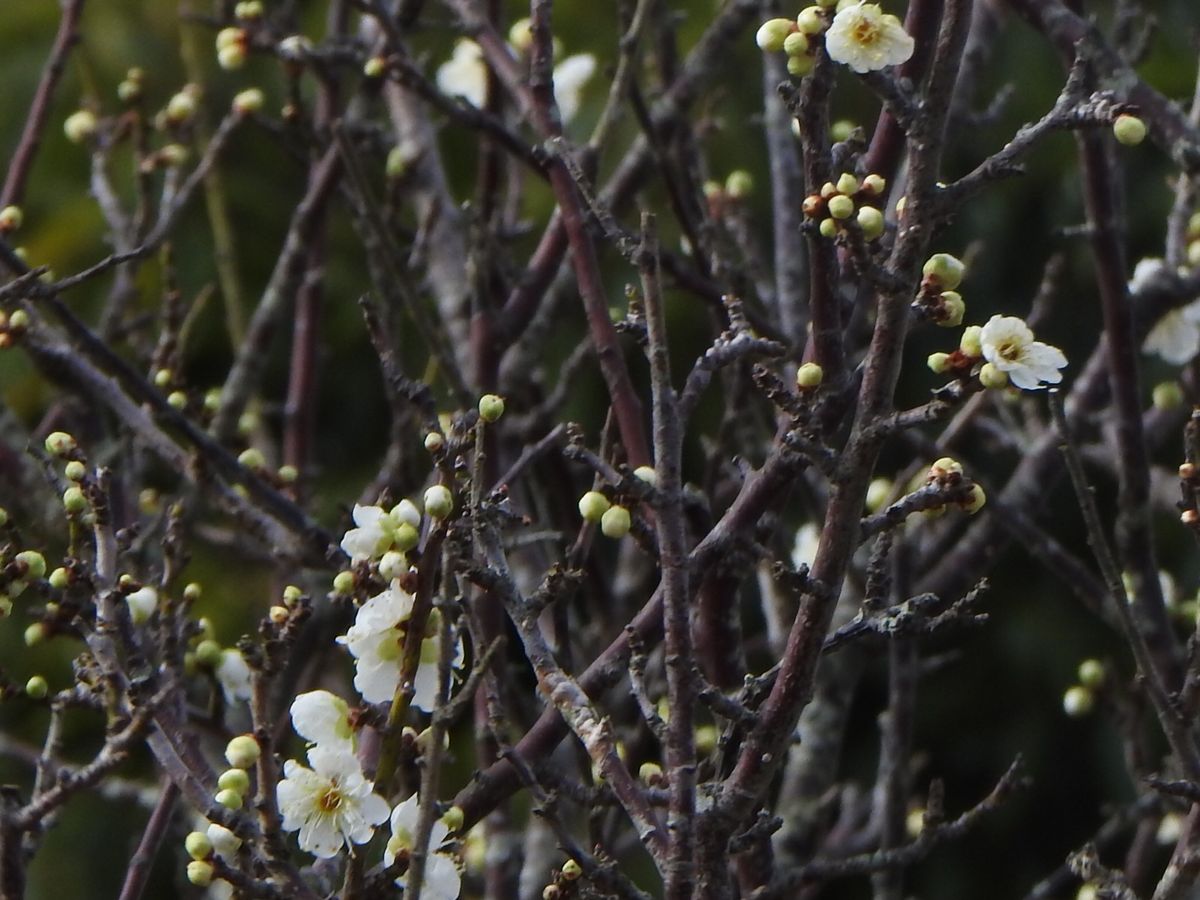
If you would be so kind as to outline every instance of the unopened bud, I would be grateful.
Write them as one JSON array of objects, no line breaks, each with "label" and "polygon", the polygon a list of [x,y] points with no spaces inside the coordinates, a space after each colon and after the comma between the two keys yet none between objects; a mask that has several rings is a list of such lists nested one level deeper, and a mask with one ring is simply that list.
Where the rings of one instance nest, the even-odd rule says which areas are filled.
[{"label": "unopened bud", "polygon": [[953,290],[959,286],[965,274],[965,267],[961,260],[947,253],[936,253],[927,260],[923,267],[923,275],[935,283],[944,290]]},{"label": "unopened bud", "polygon": [[602,533],[607,537],[614,539],[621,539],[629,533],[632,521],[629,511],[624,507],[614,505],[604,512],[600,521]]},{"label": "unopened bud", "polygon": [[795,27],[792,19],[776,18],[767,21],[757,30],[755,39],[759,48],[765,52],[778,52],[783,50],[785,40]]},{"label": "unopened bud", "polygon": [[803,390],[812,390],[819,386],[823,380],[823,368],[818,364],[814,362],[808,362],[800,366],[797,371],[796,380],[798,387]]},{"label": "unopened bud", "polygon": [[1119,143],[1128,146],[1134,146],[1140,144],[1145,138],[1147,134],[1147,126],[1143,120],[1133,115],[1123,114],[1117,117],[1113,124],[1113,133]]}]

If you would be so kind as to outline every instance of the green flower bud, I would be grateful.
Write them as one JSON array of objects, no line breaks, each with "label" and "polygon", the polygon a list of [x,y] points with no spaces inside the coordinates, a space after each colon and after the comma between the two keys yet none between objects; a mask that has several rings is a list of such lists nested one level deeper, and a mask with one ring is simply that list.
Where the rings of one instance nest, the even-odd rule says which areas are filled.
[{"label": "green flower bud", "polygon": [[493,394],[487,394],[480,398],[478,406],[480,416],[486,423],[493,423],[499,420],[505,411],[505,402],[500,396]]},{"label": "green flower bud", "polygon": [[853,200],[848,196],[841,194],[836,194],[828,199],[827,206],[829,213],[834,219],[843,220],[847,219],[854,214],[855,208]]},{"label": "green flower bud", "polygon": [[603,513],[600,523],[602,533],[607,537],[614,539],[620,539],[627,535],[631,527],[631,516],[628,510],[621,506],[613,505]]},{"label": "green flower bud", "polygon": [[214,668],[219,665],[223,651],[221,645],[216,641],[212,639],[205,639],[198,644],[195,650],[197,661],[200,665],[210,668]]},{"label": "green flower bud", "polygon": [[47,569],[45,558],[41,553],[33,550],[26,550],[17,554],[14,561],[25,570],[23,577],[29,580],[39,580],[44,577]]},{"label": "green flower bud", "polygon": [[825,218],[820,223],[819,228],[819,232],[823,237],[832,238],[836,237],[838,230],[835,220],[831,218]]},{"label": "green flower bud", "polygon": [[183,90],[172,96],[168,102],[166,109],[167,120],[174,124],[182,124],[191,120],[195,115],[197,108],[196,98],[191,91]]},{"label": "green flower bud", "polygon": [[960,351],[966,356],[972,358],[978,358],[982,356],[982,351],[981,334],[982,330],[981,326],[968,326],[964,331],[960,341]]},{"label": "green flower bud", "polygon": [[366,61],[363,68],[363,72],[364,76],[370,79],[377,79],[384,75],[386,71],[386,60],[378,56],[373,56]]},{"label": "green flower bud", "polygon": [[89,110],[79,110],[67,117],[63,126],[65,135],[70,142],[80,144],[88,140],[94,136],[98,128],[98,120],[94,113]]},{"label": "green flower bud", "polygon": [[292,608],[300,601],[303,596],[303,592],[297,585],[287,585],[283,591],[282,596],[285,606]]},{"label": "green flower bud", "polygon": [[1007,386],[1008,382],[1008,377],[1006,373],[995,366],[991,363],[985,363],[981,368],[979,374],[980,383],[986,388],[993,389],[998,389]]},{"label": "green flower bud", "polygon": [[1064,713],[1073,718],[1081,718],[1090,713],[1094,707],[1095,698],[1090,690],[1080,685],[1074,685],[1065,692],[1062,702]]},{"label": "green flower bud", "polygon": [[435,453],[441,450],[445,445],[445,441],[443,436],[440,432],[432,431],[427,433],[424,439],[424,445],[426,450],[431,453]]},{"label": "green flower bud", "polygon": [[333,580],[333,592],[340,595],[348,595],[353,593],[355,585],[355,577],[352,571],[346,570],[338,573]]},{"label": "green flower bud", "polygon": [[261,111],[265,103],[265,96],[262,90],[257,88],[250,88],[240,92],[234,96],[230,107],[237,115],[247,116]]},{"label": "green flower bud", "polygon": [[425,512],[435,519],[443,519],[450,515],[454,508],[453,497],[450,490],[446,486],[438,484],[431,487],[425,491],[424,498]]},{"label": "green flower bud", "polygon": [[842,194],[852,195],[858,192],[860,186],[857,178],[852,173],[846,172],[840,175],[835,185],[838,192]]},{"label": "green flower bud", "polygon": [[1112,126],[1114,135],[1119,143],[1128,146],[1134,146],[1140,144],[1147,135],[1147,126],[1143,120],[1133,115],[1123,114],[1117,117]]},{"label": "green flower bud", "polygon": [[790,57],[795,57],[807,54],[809,47],[809,43],[807,35],[802,32],[797,30],[788,34],[783,43],[783,51]]},{"label": "green flower bud", "polygon": [[886,179],[879,175],[872,173],[864,177],[861,188],[865,192],[876,197],[882,196],[886,190]]},{"label": "green flower bud", "polygon": [[441,821],[451,833],[457,832],[462,828],[465,821],[465,815],[463,810],[460,806],[454,805],[441,816]]},{"label": "green flower bud", "polygon": [[852,136],[857,126],[853,121],[846,119],[842,119],[834,122],[830,125],[830,137],[833,142],[843,142],[849,140]]},{"label": "green flower bud", "polygon": [[815,35],[823,31],[826,26],[826,21],[819,8],[815,6],[811,6],[802,10],[797,17],[796,24],[800,31],[808,35]]},{"label": "green flower bud", "polygon": [[187,864],[187,877],[190,883],[200,887],[206,887],[210,885],[214,878],[214,868],[209,862],[202,860],[193,860]]},{"label": "green flower bud", "polygon": [[58,567],[51,572],[48,578],[48,582],[50,586],[56,589],[61,590],[65,589],[70,584],[70,575],[69,570],[63,567]]},{"label": "green flower bud", "polygon": [[869,485],[865,500],[866,510],[871,513],[875,513],[883,509],[888,503],[894,490],[893,482],[884,476],[872,480]]},{"label": "green flower bud", "polygon": [[67,479],[73,482],[82,482],[86,476],[86,466],[81,462],[77,460],[72,460],[67,463],[64,469],[64,474]]},{"label": "green flower bud", "polygon": [[187,394],[181,390],[177,390],[170,393],[167,398],[167,402],[169,406],[178,411],[182,411],[186,408],[188,401]]},{"label": "green flower bud", "polygon": [[47,680],[42,675],[34,675],[27,680],[25,687],[25,692],[28,697],[35,700],[43,700],[48,694],[49,688]]},{"label": "green flower bud", "polygon": [[944,290],[953,290],[959,286],[965,274],[965,266],[958,258],[946,253],[936,253],[927,260],[923,267],[923,275]]},{"label": "green flower bud", "polygon": [[235,5],[234,15],[238,20],[256,20],[261,18],[263,14],[263,6],[260,0],[242,0]]},{"label": "green flower bud", "polygon": [[206,832],[194,831],[185,836],[185,847],[186,851],[190,857],[195,860],[203,860],[211,856],[213,852],[213,845]]},{"label": "green flower bud", "polygon": [[257,762],[261,754],[261,749],[256,739],[248,733],[231,738],[226,747],[224,755],[229,765],[239,769],[248,769]]},{"label": "green flower bud", "polygon": [[753,190],[753,179],[748,171],[740,169],[732,172],[727,177],[725,185],[725,195],[732,199],[739,200],[747,198]]},{"label": "green flower bud", "polygon": [[13,602],[11,596],[4,594],[0,594],[0,618],[5,618],[11,615],[13,610]]},{"label": "green flower bud", "polygon": [[262,452],[258,448],[251,447],[241,452],[238,457],[238,462],[246,468],[256,472],[260,472],[266,469],[266,461]]},{"label": "green flower bud", "polygon": [[973,484],[967,500],[963,502],[963,508],[968,514],[973,515],[983,508],[986,502],[986,495],[981,486],[977,484]]},{"label": "green flower bud", "polygon": [[961,464],[956,460],[950,457],[943,457],[934,461],[930,467],[929,476],[933,478],[944,478],[951,475],[962,475],[964,470]]},{"label": "green flower bud", "polygon": [[230,790],[244,796],[250,790],[250,777],[244,768],[236,767],[225,771],[219,776],[218,787],[223,790]]},{"label": "green flower bud", "polygon": [[951,355],[943,352],[936,352],[927,357],[927,364],[929,369],[935,374],[943,374],[950,369]]},{"label": "green flower bud", "polygon": [[965,311],[965,303],[960,294],[954,291],[944,291],[940,297],[940,314],[935,323],[942,327],[956,327],[961,324]]},{"label": "green flower bud", "polygon": [[757,30],[755,39],[759,48],[765,52],[778,52],[783,50],[785,40],[794,27],[792,20],[781,18],[776,18],[767,21]]},{"label": "green flower bud", "polygon": [[217,792],[214,798],[216,802],[232,810],[238,810],[242,808],[244,804],[244,798],[242,793],[229,789],[222,789]]},{"label": "green flower bud", "polygon": [[818,364],[814,362],[808,362],[800,366],[797,371],[796,378],[796,382],[799,388],[803,390],[809,390],[814,389],[822,383],[823,379],[823,368]]},{"label": "green flower bud", "polygon": [[25,629],[23,637],[26,646],[33,647],[44,642],[48,635],[48,630],[44,624],[40,622],[36,622],[31,624]]},{"label": "green flower bud", "polygon": [[240,44],[231,44],[218,50],[217,59],[219,67],[226,71],[235,71],[244,67],[247,57],[247,52],[245,46]]},{"label": "green flower bud", "polygon": [[1078,675],[1081,685],[1086,688],[1093,690],[1102,686],[1106,678],[1106,674],[1103,664],[1095,659],[1086,659],[1081,662],[1078,668]]},{"label": "green flower bud", "polygon": [[638,776],[640,780],[649,785],[655,785],[662,784],[664,779],[664,772],[660,764],[652,762],[646,762],[641,764],[638,771]]},{"label": "green flower bud", "polygon": [[575,859],[568,859],[563,865],[561,870],[563,878],[568,881],[573,881],[578,879],[583,873],[582,867]]},{"label": "green flower bud", "polygon": [[246,35],[242,28],[234,27],[227,27],[222,29],[217,33],[215,41],[215,47],[219,50],[238,44],[244,44],[246,39]]},{"label": "green flower bud", "polygon": [[[389,581],[402,576],[410,569],[404,552],[393,550],[384,553],[379,562],[378,567],[380,576]],[[405,524],[404,528],[412,528]]]},{"label": "green flower bud", "polygon": [[52,456],[62,458],[77,450],[77,443],[73,436],[65,432],[57,431],[47,436],[44,442],[46,452]]},{"label": "green flower bud", "polygon": [[13,205],[9,205],[0,210],[0,233],[10,233],[20,228],[23,221],[23,213],[20,207]]},{"label": "green flower bud", "polygon": [[68,515],[78,515],[86,511],[88,505],[86,497],[81,489],[77,486],[73,486],[68,488],[63,494],[62,499],[64,509]]},{"label": "green flower bud", "polygon": [[1183,403],[1184,397],[1183,392],[1178,383],[1173,381],[1158,383],[1153,389],[1152,397],[1154,407],[1161,410],[1167,410],[1177,408]]},{"label": "green flower bud", "polygon": [[587,522],[598,523],[611,506],[610,502],[605,495],[597,491],[588,491],[580,498],[578,506],[581,517]]},{"label": "green flower bud", "polygon": [[865,240],[870,241],[878,239],[885,232],[885,221],[883,213],[877,208],[869,206],[861,206],[857,214],[857,220]]},{"label": "green flower bud", "polygon": [[786,66],[789,74],[795,77],[802,77],[812,70],[815,62],[813,56],[805,54],[806,55],[792,56],[788,57]]}]

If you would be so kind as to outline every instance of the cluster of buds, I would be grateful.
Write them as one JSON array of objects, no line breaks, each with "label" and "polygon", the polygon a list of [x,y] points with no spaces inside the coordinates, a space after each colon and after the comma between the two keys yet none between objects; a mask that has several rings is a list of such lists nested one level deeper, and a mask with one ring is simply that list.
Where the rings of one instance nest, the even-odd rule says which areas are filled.
[{"label": "cluster of buds", "polygon": [[807,218],[820,221],[819,230],[822,236],[834,238],[847,227],[847,223],[853,218],[867,241],[874,241],[884,233],[885,227],[884,215],[878,207],[872,204],[880,202],[886,190],[886,180],[878,174],[868,174],[861,181],[852,173],[842,173],[836,182],[826,182],[818,194],[809,195],[803,202],[803,212]]},{"label": "cluster of buds", "polygon": [[14,345],[26,332],[30,323],[29,315],[23,310],[17,309],[9,315],[0,309],[0,349],[5,349]]},{"label": "cluster of buds", "polygon": [[1102,687],[1106,679],[1106,671],[1102,663],[1095,659],[1085,659],[1080,664],[1077,671],[1078,683],[1064,691],[1062,702],[1064,712],[1070,717],[1077,718],[1085,716],[1091,712],[1095,705],[1097,691]]},{"label": "cluster of buds", "polygon": [[1186,258],[1189,265],[1195,267],[1200,267],[1200,212],[1196,212],[1190,217],[1186,231]]},{"label": "cluster of buds", "polygon": [[740,169],[730,173],[723,184],[714,180],[706,181],[702,189],[712,218],[722,218],[727,208],[744,203],[753,191],[753,178],[748,171]]},{"label": "cluster of buds", "polygon": [[[36,550],[24,550],[17,553],[9,560],[0,553],[0,618],[11,616],[13,605],[13,599],[21,595],[31,583],[40,581],[45,577],[47,566],[44,556]],[[1,508],[0,513],[5,524],[9,515]]]},{"label": "cluster of buds", "polygon": [[[965,475],[961,463],[949,457],[942,457],[932,464],[924,480],[927,485],[948,489],[958,487],[968,480]],[[986,494],[978,484],[970,483],[969,490],[959,504],[964,511],[971,515],[977,513],[986,504]],[[927,511],[931,514],[939,515],[945,511],[946,507],[942,506]]]},{"label": "cluster of buds", "polygon": [[134,67],[127,70],[126,77],[118,84],[117,91],[118,99],[124,104],[132,106],[140,101],[143,95],[145,76],[144,70],[139,67]]},{"label": "cluster of buds", "polygon": [[943,327],[956,327],[961,324],[965,313],[965,304],[957,289],[965,274],[965,267],[961,260],[947,253],[936,253],[927,260],[923,267],[923,278],[912,308],[920,315]]},{"label": "cluster of buds", "polygon": [[242,68],[246,61],[249,43],[249,38],[245,29],[238,27],[229,27],[219,30],[215,41],[218,64],[223,70],[232,71]]},{"label": "cluster of buds", "polygon": [[831,25],[833,8],[837,6],[837,0],[820,0],[817,5],[810,6],[801,11],[796,19],[776,18],[766,21],[756,32],[756,44],[765,52],[783,52],[788,56],[787,69],[794,76],[803,76],[812,69],[814,62],[814,51],[817,45],[813,39],[822,34]]},{"label": "cluster of buds", "polygon": [[628,534],[632,526],[632,518],[629,510],[624,506],[612,503],[605,494],[598,491],[588,491],[580,499],[578,505],[581,517],[587,522],[600,525],[601,531],[605,536],[614,539],[620,539]]}]

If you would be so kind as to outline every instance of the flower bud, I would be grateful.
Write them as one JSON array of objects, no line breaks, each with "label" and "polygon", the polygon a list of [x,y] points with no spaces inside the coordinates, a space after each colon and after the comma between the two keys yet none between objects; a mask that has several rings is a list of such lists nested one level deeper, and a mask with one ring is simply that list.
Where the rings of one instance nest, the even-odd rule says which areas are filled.
[{"label": "flower bud", "polygon": [[836,194],[828,199],[827,206],[829,213],[834,219],[843,220],[848,219],[854,212],[855,208],[854,201],[850,197],[843,194]]},{"label": "flower bud", "polygon": [[966,356],[972,358],[978,358],[982,356],[982,343],[981,336],[982,330],[981,326],[968,326],[964,331],[960,341],[960,351]]},{"label": "flower bud", "polygon": [[190,857],[195,860],[203,860],[211,856],[213,852],[213,845],[206,832],[194,831],[185,836],[185,847],[186,851]]},{"label": "flower bud", "polygon": [[217,54],[218,67],[226,71],[235,71],[244,67],[248,55],[245,46],[240,43],[235,43],[218,49]]},{"label": "flower bud", "polygon": [[337,574],[333,580],[333,592],[340,595],[347,595],[352,594],[355,586],[355,577],[353,571],[345,570]]},{"label": "flower bud", "polygon": [[809,47],[809,43],[807,35],[801,31],[796,30],[788,34],[783,43],[783,51],[790,57],[796,57],[807,54]]},{"label": "flower bud", "polygon": [[57,431],[52,433],[45,438],[44,445],[46,450],[50,455],[61,458],[65,457],[77,448],[77,443],[73,436],[65,432]]},{"label": "flower bud", "polygon": [[818,7],[811,6],[804,9],[798,14],[796,22],[797,26],[801,32],[810,35],[815,35],[824,30],[826,26],[826,22]]},{"label": "flower bud", "polygon": [[1140,144],[1145,138],[1147,134],[1147,126],[1143,120],[1135,116],[1127,114],[1121,114],[1115,120],[1112,127],[1114,135],[1119,143],[1128,146],[1134,146]]},{"label": "flower bud", "polygon": [[217,34],[215,40],[216,49],[220,50],[238,44],[244,44],[246,39],[246,34],[243,29],[236,27],[227,27],[220,30]]},{"label": "flower bud", "polygon": [[798,368],[796,376],[796,382],[798,387],[803,390],[810,390],[820,386],[823,380],[823,368],[818,364],[814,362],[809,362],[802,365]]},{"label": "flower bud", "polygon": [[366,61],[363,68],[363,73],[366,78],[373,79],[377,79],[386,73],[386,61],[383,57],[373,56]]},{"label": "flower bud", "polygon": [[206,830],[207,835],[212,843],[215,852],[223,857],[232,857],[244,842],[233,831],[215,823],[210,823]]},{"label": "flower bud", "polygon": [[47,568],[44,556],[39,551],[29,550],[24,550],[15,555],[14,561],[25,570],[22,577],[28,580],[39,580],[45,576]]},{"label": "flower bud", "polygon": [[977,484],[972,484],[970,493],[967,498],[962,504],[963,508],[968,514],[973,515],[983,508],[986,502],[986,495],[982,487]]},{"label": "flower bud", "polygon": [[190,883],[200,887],[207,887],[212,883],[214,876],[214,868],[209,862],[202,860],[193,860],[187,864],[187,877]]},{"label": "flower bud", "polygon": [[852,173],[844,172],[839,177],[835,185],[838,192],[847,195],[852,195],[858,192],[860,186],[858,180]]},{"label": "flower bud", "polygon": [[23,214],[20,207],[13,205],[9,205],[0,210],[0,234],[5,234],[10,233],[20,228],[23,221]]},{"label": "flower bud", "polygon": [[234,810],[238,810],[242,808],[244,804],[243,794],[231,789],[222,789],[217,792],[214,798],[217,803],[230,809]]},{"label": "flower bud", "polygon": [[231,790],[243,796],[250,790],[250,778],[245,769],[238,767],[226,770],[219,776],[218,787],[222,790]]},{"label": "flower bud", "polygon": [[212,639],[207,639],[201,641],[196,648],[196,656],[198,664],[211,668],[215,668],[220,663],[223,651],[221,645],[216,641]]},{"label": "flower bud", "polygon": [[631,515],[625,507],[614,505],[603,513],[600,522],[602,533],[607,537],[614,539],[620,539],[627,535],[631,527]]},{"label": "flower bud", "polygon": [[981,384],[986,388],[993,389],[997,389],[1004,388],[1008,383],[1008,377],[1006,373],[995,366],[991,363],[985,363],[981,368],[978,376]]},{"label": "flower bud", "polygon": [[431,453],[435,453],[441,450],[445,445],[445,441],[443,436],[440,432],[432,431],[427,433],[424,439],[424,445],[426,450]]},{"label": "flower bud", "polygon": [[529,53],[533,46],[532,25],[530,17],[523,17],[516,20],[509,29],[508,38],[509,43],[521,53]]},{"label": "flower bud", "polygon": [[936,460],[931,466],[929,472],[929,477],[934,478],[944,478],[951,475],[962,475],[964,470],[962,464],[950,457],[943,457]]},{"label": "flower bud", "polygon": [[936,253],[927,260],[923,267],[923,275],[928,279],[944,290],[953,290],[959,286],[965,274],[965,266],[958,258],[946,253]]},{"label": "flower bud", "polygon": [[255,20],[260,19],[263,15],[263,6],[260,0],[241,0],[241,2],[236,3],[234,11],[235,17],[240,20]]},{"label": "flower bud", "polygon": [[658,480],[657,472],[653,466],[644,465],[636,468],[633,473],[634,476],[645,483],[653,486],[657,486]]},{"label": "flower bud", "polygon": [[1080,718],[1091,712],[1094,707],[1094,696],[1090,690],[1080,685],[1075,685],[1068,689],[1064,694],[1062,702],[1064,713],[1073,718]]},{"label": "flower bud", "polygon": [[167,404],[177,411],[181,411],[186,408],[188,400],[187,395],[184,391],[177,390],[170,393],[167,398]]},{"label": "flower bud", "polygon": [[68,515],[78,515],[86,511],[88,505],[86,497],[81,489],[77,486],[73,486],[68,488],[63,494],[62,499],[64,509]]},{"label": "flower bud", "polygon": [[72,460],[65,465],[64,470],[64,475],[69,481],[76,482],[82,482],[86,476],[86,466],[81,462],[77,460]]},{"label": "flower bud", "polygon": [[954,291],[944,291],[940,297],[940,314],[935,323],[942,327],[956,327],[961,324],[965,311],[965,303],[962,299],[961,295]]},{"label": "flower bud", "polygon": [[29,678],[25,685],[25,693],[30,699],[37,700],[43,700],[48,694],[49,688],[47,680],[42,675],[34,675]]},{"label": "flower bud", "polygon": [[505,411],[505,402],[502,397],[494,394],[487,394],[480,398],[478,406],[480,416],[486,423],[493,423],[499,420]]},{"label": "flower bud", "polygon": [[874,207],[864,206],[858,209],[857,220],[864,237],[867,241],[873,241],[880,237],[885,231],[885,220],[881,211]]},{"label": "flower bud", "polygon": [[280,626],[284,625],[290,617],[290,613],[287,607],[279,605],[272,605],[268,611],[268,618],[273,625]]},{"label": "flower bud", "polygon": [[783,50],[785,40],[792,31],[794,24],[790,19],[776,18],[767,21],[757,30],[755,39],[759,48],[765,52],[778,52]]},{"label": "flower bud", "polygon": [[927,364],[929,369],[935,374],[943,374],[950,369],[951,355],[943,352],[936,352],[927,357]]},{"label": "flower bud", "polygon": [[838,230],[836,221],[831,218],[825,218],[820,222],[819,229],[819,233],[824,237],[831,239],[837,236]]},{"label": "flower bud", "polygon": [[1098,659],[1085,659],[1079,665],[1077,674],[1080,682],[1083,687],[1094,690],[1103,685],[1106,677],[1104,666]]},{"label": "flower bud", "polygon": [[265,97],[263,91],[257,88],[250,88],[240,92],[234,96],[231,106],[232,110],[239,115],[245,116],[260,112],[265,102]]},{"label": "flower bud", "polygon": [[649,785],[653,786],[662,784],[664,780],[664,771],[660,765],[656,763],[647,761],[641,764],[638,771],[638,776],[640,780]]},{"label": "flower bud", "polygon": [[69,570],[63,567],[58,567],[50,573],[48,580],[49,585],[56,589],[61,590],[65,589],[70,583],[70,574]]},{"label": "flower bud", "polygon": [[588,491],[580,498],[578,506],[581,517],[587,522],[596,523],[600,521],[611,505],[605,495],[597,491]]},{"label": "flower bud", "polygon": [[866,175],[862,182],[861,190],[871,196],[880,197],[886,192],[886,179],[878,174],[873,173]]},{"label": "flower bud", "polygon": [[816,218],[824,212],[825,208],[825,200],[818,194],[813,194],[806,197],[802,204],[802,211],[807,218]]},{"label": "flower bud", "polygon": [[458,832],[463,826],[465,821],[465,815],[463,809],[456,805],[451,807],[442,815],[441,819],[442,823],[446,826],[450,833]]},{"label": "flower bud", "polygon": [[865,500],[865,505],[868,512],[874,513],[883,509],[890,499],[894,489],[893,481],[885,477],[880,477],[872,480],[869,484]]},{"label": "flower bud", "polygon": [[563,878],[568,881],[573,881],[578,879],[583,873],[582,867],[575,859],[568,859],[563,865],[561,870]]},{"label": "flower bud", "polygon": [[89,110],[79,110],[67,117],[63,126],[65,135],[70,142],[80,144],[88,140],[94,136],[98,128],[98,120],[94,113]]},{"label": "flower bud", "polygon": [[1179,466],[1178,471],[1179,477],[1184,480],[1190,480],[1196,477],[1198,471],[1196,465],[1190,462],[1185,462]]},{"label": "flower bud", "polygon": [[[378,566],[380,576],[389,581],[402,576],[410,569],[403,551],[392,550],[382,554]],[[412,528],[406,525],[401,527]]]},{"label": "flower bud", "polygon": [[258,448],[251,447],[241,452],[238,457],[238,462],[246,468],[256,472],[260,472],[266,469],[266,461],[262,452]]},{"label": "flower bud", "polygon": [[431,487],[425,491],[424,496],[425,512],[435,519],[443,519],[450,515],[454,508],[453,497],[450,490],[446,486],[438,484]]},{"label": "flower bud", "polygon": [[793,56],[788,56],[786,68],[790,75],[797,77],[802,77],[812,70],[814,63],[814,57],[806,54],[805,55]]},{"label": "flower bud", "polygon": [[232,738],[226,746],[224,755],[230,766],[242,769],[247,769],[254,765],[260,757],[261,751],[257,740],[249,734],[243,734]]},{"label": "flower bud", "polygon": [[397,145],[390,150],[386,159],[385,166],[385,174],[390,179],[394,179],[399,178],[405,174],[408,168],[409,162],[409,155],[407,150],[403,146]]},{"label": "flower bud", "polygon": [[1155,408],[1162,410],[1170,410],[1178,407],[1183,403],[1184,397],[1183,392],[1178,383],[1173,381],[1167,381],[1155,385],[1152,394],[1152,401]]},{"label": "flower bud", "polygon": [[166,115],[169,122],[177,125],[189,122],[195,115],[197,108],[196,99],[193,92],[185,89],[172,96],[168,102],[166,109]]},{"label": "flower bud", "polygon": [[44,642],[48,635],[48,631],[45,625],[40,622],[36,622],[29,625],[25,630],[23,636],[24,643],[28,647],[33,647]]}]

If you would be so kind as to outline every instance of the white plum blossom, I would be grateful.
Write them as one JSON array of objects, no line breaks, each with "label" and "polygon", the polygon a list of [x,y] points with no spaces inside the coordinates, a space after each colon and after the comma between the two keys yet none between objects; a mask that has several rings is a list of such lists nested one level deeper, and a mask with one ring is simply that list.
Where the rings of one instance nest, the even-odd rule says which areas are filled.
[{"label": "white plum blossom", "polygon": [[251,672],[241,652],[235,648],[226,648],[222,652],[215,674],[221,686],[227,702],[231,704],[241,700],[249,700],[251,693]]},{"label": "white plum blossom", "polygon": [[131,621],[135,626],[145,623],[156,610],[158,603],[158,595],[156,590],[147,586],[128,594],[125,598],[129,611]]},{"label": "white plum blossom", "polygon": [[[462,97],[476,107],[482,107],[486,100],[486,67],[480,45],[469,39],[462,39],[456,43],[450,60],[440,66],[436,74],[436,84],[446,94]],[[582,89],[595,72],[597,59],[589,54],[577,54],[563,59],[555,68],[553,74],[555,99],[564,123],[573,118],[580,106]]]},{"label": "white plum blossom", "polygon": [[906,62],[912,56],[915,45],[913,38],[906,33],[900,21],[896,16],[884,13],[878,4],[861,2],[840,8],[825,36],[826,51],[832,60],[846,65],[859,74]]},{"label": "white plum blossom", "polygon": [[282,828],[287,831],[299,831],[298,842],[302,849],[318,857],[327,858],[334,856],[345,846],[367,843],[371,838],[375,827],[388,818],[388,806],[385,800],[374,792],[374,783],[365,779],[355,754],[344,748],[316,746],[309,750],[308,757],[312,770],[293,760],[287,760],[284,769],[285,777],[277,787],[278,806],[283,817]]},{"label": "white plum blossom", "polygon": [[[400,682],[403,648],[414,601],[413,596],[402,589],[398,581],[394,581],[387,590],[369,599],[358,611],[354,625],[345,634],[337,638],[338,643],[345,645],[356,661],[355,687],[368,703],[391,702]],[[432,711],[436,703],[439,648],[439,639],[434,628],[433,633],[422,641],[420,660],[414,679],[413,705],[425,711]],[[461,662],[463,650],[460,644],[456,649],[454,663]],[[436,623],[436,611],[429,624]]]},{"label": "white plum blossom", "polygon": [[[1170,311],[1159,320],[1147,335],[1143,344],[1143,352],[1157,355],[1169,364],[1182,365],[1194,358],[1200,350],[1200,300]],[[1131,294],[1139,292],[1163,270],[1165,262],[1158,258],[1144,258],[1137,263],[1127,288]]]},{"label": "white plum blossom", "polygon": [[983,356],[997,369],[1006,373],[1014,385],[1025,390],[1038,390],[1046,384],[1058,384],[1063,378],[1059,370],[1067,365],[1066,356],[1057,348],[1034,340],[1033,332],[1021,318],[995,315],[981,328],[980,339]]},{"label": "white plum blossom", "polygon": [[[457,900],[461,891],[461,876],[457,861],[450,850],[439,849],[449,836],[449,827],[440,819],[433,822],[429,839],[421,895],[432,900]],[[390,822],[392,835],[386,846],[383,861],[385,866],[390,866],[401,852],[410,852],[415,845],[419,814],[419,799],[415,794],[395,807],[391,814]],[[396,880],[397,887],[405,887],[404,876]]]},{"label": "white plum blossom", "polygon": [[402,525],[407,525],[415,529],[419,528],[421,520],[420,512],[412,502],[405,498],[389,512],[378,506],[354,505],[352,515],[356,527],[346,532],[341,543],[341,548],[357,562],[366,559],[376,559],[391,548]]},{"label": "white plum blossom", "polygon": [[290,708],[293,730],[312,744],[353,753],[354,745],[354,729],[350,717],[350,708],[346,701],[325,690],[317,690],[297,695]]}]

